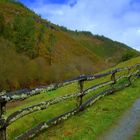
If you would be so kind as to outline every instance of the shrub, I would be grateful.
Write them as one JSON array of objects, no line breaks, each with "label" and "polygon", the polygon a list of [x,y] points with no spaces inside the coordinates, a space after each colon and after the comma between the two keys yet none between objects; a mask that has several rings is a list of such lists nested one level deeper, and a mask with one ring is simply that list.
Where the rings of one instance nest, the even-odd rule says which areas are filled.
[{"label": "shrub", "polygon": [[121,61],[126,61],[136,56],[136,52],[132,50],[128,50],[128,52],[127,50],[123,56],[122,55]]}]

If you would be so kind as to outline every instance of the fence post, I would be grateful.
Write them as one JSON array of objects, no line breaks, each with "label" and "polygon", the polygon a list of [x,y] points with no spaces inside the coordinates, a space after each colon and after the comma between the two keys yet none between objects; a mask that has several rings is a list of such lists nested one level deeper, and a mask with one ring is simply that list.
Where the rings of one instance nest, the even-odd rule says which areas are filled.
[{"label": "fence post", "polygon": [[129,75],[131,70],[130,66],[129,68],[128,66],[128,79],[130,86],[132,84],[131,79],[132,75]]},{"label": "fence post", "polygon": [[128,75],[128,79],[130,86],[132,84],[131,79],[132,75],[130,75],[129,77]]},{"label": "fence post", "polygon": [[5,102],[0,102],[0,139],[2,140],[6,140],[6,127],[4,126],[5,120],[4,121],[3,117],[5,110],[6,102],[4,101]]},{"label": "fence post", "polygon": [[82,104],[83,92],[84,80],[80,80],[79,82],[78,80],[78,84],[80,93],[82,93],[82,95],[78,96],[77,99],[77,105],[78,107]]},{"label": "fence post", "polygon": [[140,77],[140,68],[138,68],[139,72],[138,73],[138,77]]},{"label": "fence post", "polygon": [[116,74],[115,76],[116,72],[117,71],[114,71],[111,76],[111,80],[114,82],[110,85],[114,86],[112,85],[116,84]]},{"label": "fence post", "polygon": [[128,66],[128,76],[131,70],[130,66],[129,68]]}]

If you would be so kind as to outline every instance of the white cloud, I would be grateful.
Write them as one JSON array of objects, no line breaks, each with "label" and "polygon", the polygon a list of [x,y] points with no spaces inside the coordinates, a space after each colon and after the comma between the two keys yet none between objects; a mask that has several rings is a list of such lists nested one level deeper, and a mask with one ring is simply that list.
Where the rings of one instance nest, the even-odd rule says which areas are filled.
[{"label": "white cloud", "polygon": [[[115,40],[117,40],[125,43],[132,47],[136,48],[140,50],[140,35],[140,17],[140,3],[137,3],[137,0],[114,0],[116,1],[110,0],[78,0],[76,4],[75,0],[71,0],[66,4],[46,4],[43,2],[36,1],[36,3],[32,5],[31,9],[33,9],[38,13],[42,15],[43,17],[48,19],[54,23],[68,27],[68,28],[76,30],[76,29],[81,30],[88,30],[92,32],[94,34],[98,34],[102,35],[102,34]],[[70,3],[74,3],[76,5],[71,6],[70,7]]]},{"label": "white cloud", "polygon": [[140,29],[139,30],[138,28],[137,33],[140,34]]}]

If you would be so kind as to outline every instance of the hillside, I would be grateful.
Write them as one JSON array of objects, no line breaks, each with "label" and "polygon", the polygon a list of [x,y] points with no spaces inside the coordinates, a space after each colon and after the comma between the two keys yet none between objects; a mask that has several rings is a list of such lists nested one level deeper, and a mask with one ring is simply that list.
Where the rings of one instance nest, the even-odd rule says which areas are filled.
[{"label": "hillside", "polygon": [[93,35],[89,32],[84,31],[80,32],[76,31],[71,31],[63,27],[58,26],[53,24],[48,21],[43,19],[32,11],[20,3],[15,2],[8,0],[0,0],[0,65],[0,90],[6,89],[7,90],[11,90],[28,87],[33,87],[37,85],[45,85],[53,82],[60,81],[82,74],[88,74],[98,72],[104,69],[111,67],[115,65],[121,61],[125,61],[140,54],[136,51],[124,44],[114,41],[103,36]]},{"label": "hillside", "polygon": [[[124,112],[125,111],[132,106],[136,99],[140,98],[140,94],[139,93],[140,89],[139,85],[140,81],[138,78],[131,86],[124,89],[111,95],[105,97],[101,99],[96,102],[90,107],[83,111],[56,125],[41,133],[34,138],[36,140],[46,140],[46,136],[48,140],[58,140],[66,139],[70,140],[77,139],[75,140],[87,139],[85,140],[97,139],[107,130],[113,126]],[[42,122],[46,121],[63,113],[75,107],[75,98],[70,100],[66,100],[56,105],[53,105],[44,110],[37,111],[18,120],[9,126],[7,130],[8,134],[8,139],[14,139],[14,137],[20,134]],[[48,92],[45,94],[41,94],[34,96],[22,101],[16,102],[11,103],[7,105],[7,111],[6,116],[15,111],[24,108],[28,106],[34,105],[40,102],[64,95],[77,92],[77,83],[75,83],[64,87],[60,88],[56,90]],[[138,57],[122,63],[111,69],[119,68],[136,64],[140,62],[140,57]],[[90,86],[96,83],[106,81],[111,76],[87,82],[85,85],[85,88]],[[83,102],[85,101],[94,95],[109,87],[108,86],[96,91],[91,91],[85,98],[84,96]],[[120,82],[126,82],[125,80]],[[136,136],[139,138],[139,135]]]}]

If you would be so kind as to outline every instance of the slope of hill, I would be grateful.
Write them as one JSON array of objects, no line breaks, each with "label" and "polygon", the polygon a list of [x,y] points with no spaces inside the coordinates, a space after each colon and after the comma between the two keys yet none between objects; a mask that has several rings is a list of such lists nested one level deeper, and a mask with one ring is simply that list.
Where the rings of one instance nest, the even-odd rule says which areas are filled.
[{"label": "slope of hill", "polygon": [[[99,100],[92,106],[65,121],[64,121],[57,125],[41,133],[36,137],[33,139],[38,140],[45,140],[46,138],[49,140],[63,140],[61,139],[72,140],[74,139],[79,140],[84,139],[89,140],[94,139],[98,139],[101,134],[106,130],[115,123],[123,113],[125,111],[134,103],[137,98],[140,98],[140,92],[139,94],[140,89],[139,85],[140,83],[140,79],[137,79],[131,86],[125,89],[111,95],[105,97]],[[69,110],[70,110],[75,107],[75,99],[71,99],[71,100],[64,101],[54,106],[50,106],[47,110],[42,110],[23,117],[23,118],[18,120],[9,126],[7,131],[9,140],[22,133],[34,126],[44,121],[46,121]],[[48,92],[46,93],[48,94],[41,94],[16,103],[10,103],[7,107],[7,111],[6,115],[22,108],[24,108],[31,105],[35,105],[37,103],[57,97],[70,93],[74,93],[77,92],[77,83],[60,88],[54,91]],[[112,69],[133,65],[140,62],[140,57],[138,57],[122,63],[121,63]],[[85,101],[90,97],[100,92],[100,90],[96,91],[94,91],[82,99]],[[93,81],[87,83],[85,86],[90,86],[98,82],[93,80]],[[98,81],[99,82],[103,81],[103,79],[98,79],[101,81]],[[102,92],[104,88],[101,89]]]},{"label": "slope of hill", "polygon": [[123,61],[136,56],[140,53],[136,51],[124,44],[114,41],[102,36],[94,35],[88,32],[83,32],[71,31],[53,24],[43,19],[30,10],[20,3],[14,2],[14,0],[1,0],[0,3],[0,68],[0,90],[5,89],[14,89],[27,87],[31,87],[42,84],[45,84],[70,78],[80,74],[93,73],[110,67],[117,64],[118,62]]}]

